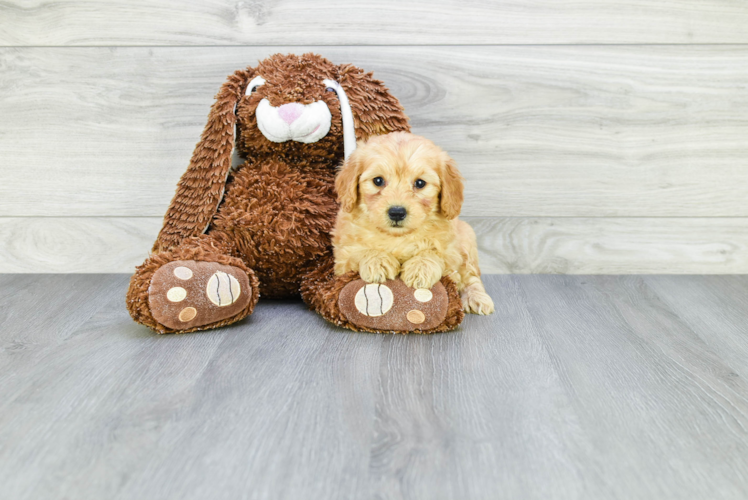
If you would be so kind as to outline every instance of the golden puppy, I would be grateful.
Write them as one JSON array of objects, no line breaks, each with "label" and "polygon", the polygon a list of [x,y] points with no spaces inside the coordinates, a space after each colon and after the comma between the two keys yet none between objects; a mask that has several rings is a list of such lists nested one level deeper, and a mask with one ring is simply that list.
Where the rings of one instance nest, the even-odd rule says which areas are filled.
[{"label": "golden puppy", "polygon": [[336,188],[341,206],[333,234],[335,273],[339,275],[356,270],[365,282],[380,283],[399,276],[408,287],[429,289],[444,276],[450,276],[458,286],[466,313],[491,314],[495,308],[481,281],[475,233],[468,224],[457,219],[463,200],[463,179],[452,160],[443,150],[425,138],[402,132],[373,137],[354,151],[336,178]]}]

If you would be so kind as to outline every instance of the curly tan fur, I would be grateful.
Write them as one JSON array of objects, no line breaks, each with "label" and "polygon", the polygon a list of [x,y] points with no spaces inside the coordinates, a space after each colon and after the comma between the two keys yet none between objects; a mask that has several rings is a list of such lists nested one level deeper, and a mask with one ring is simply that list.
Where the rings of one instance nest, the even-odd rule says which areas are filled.
[{"label": "curly tan fur", "polygon": [[[493,302],[486,293],[480,278],[476,238],[471,226],[457,219],[463,200],[463,180],[454,162],[443,150],[427,139],[403,131],[371,138],[352,154],[337,177],[336,185],[341,205],[333,236],[336,276],[358,271],[362,279],[370,283],[381,283],[399,277],[408,287],[430,289],[444,276],[452,277],[461,293],[466,312],[489,314],[494,310]],[[404,220],[394,220],[388,215],[394,206],[404,211]]]},{"label": "curly tan fur", "polygon": [[[253,66],[230,75],[217,94],[200,141],[197,145],[188,168],[180,180],[151,255],[132,278],[127,297],[128,307],[134,320],[161,332],[173,332],[154,320],[149,308],[148,293],[151,277],[160,266],[175,260],[202,260],[232,265],[246,272],[256,293],[251,304],[239,315],[199,328],[204,329],[221,326],[241,319],[251,313],[258,296],[280,298],[299,296],[328,320],[352,328],[341,319],[334,296],[347,282],[345,278],[336,278],[333,273],[330,235],[338,208],[334,186],[336,167],[342,163],[344,150],[342,117],[338,95],[325,89],[324,79],[336,80],[345,91],[352,109],[357,140],[365,140],[374,135],[409,130],[408,120],[400,104],[380,81],[353,65],[336,65],[316,54],[292,55],[275,54]],[[308,104],[323,100],[331,114],[330,132],[314,143],[290,141],[279,143],[269,141],[258,128],[256,110],[264,98],[274,107],[290,103]],[[245,96],[249,82],[259,75],[266,83]],[[232,149],[234,145],[245,163],[231,170]]]}]

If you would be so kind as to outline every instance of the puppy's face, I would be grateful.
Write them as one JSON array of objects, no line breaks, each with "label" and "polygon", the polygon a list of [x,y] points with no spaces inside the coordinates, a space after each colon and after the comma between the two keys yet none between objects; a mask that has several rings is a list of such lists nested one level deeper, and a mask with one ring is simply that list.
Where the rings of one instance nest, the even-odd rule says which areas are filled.
[{"label": "puppy's face", "polygon": [[463,186],[462,179],[452,159],[442,150],[427,139],[407,133],[400,132],[376,137],[359,147],[349,159],[336,179],[336,186],[342,209],[348,212],[356,210],[359,222],[392,236],[406,235],[424,226],[429,219],[436,218],[452,219],[459,214],[463,197]]}]

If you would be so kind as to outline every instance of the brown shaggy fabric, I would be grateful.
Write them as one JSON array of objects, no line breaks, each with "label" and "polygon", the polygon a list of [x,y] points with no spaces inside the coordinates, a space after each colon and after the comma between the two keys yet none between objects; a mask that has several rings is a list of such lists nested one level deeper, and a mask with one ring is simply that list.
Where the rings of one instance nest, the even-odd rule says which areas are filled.
[{"label": "brown shaggy fabric", "polygon": [[211,222],[223,194],[224,187],[231,164],[231,158],[236,117],[234,107],[247,82],[248,72],[240,70],[229,76],[227,82],[223,84],[210,111],[207,124],[202,134],[201,140],[195,149],[188,168],[179,181],[175,195],[164,219],[164,224],[151,251],[156,252],[174,247],[184,239],[202,234]]},{"label": "brown shaggy fabric", "polygon": [[333,181],[335,172],[327,163],[307,163],[303,169],[276,159],[258,160],[252,157],[246,165],[257,165],[253,168],[244,168],[235,173],[227,184],[224,201],[214,219],[210,234],[217,233],[231,239],[237,256],[255,271],[261,283],[263,297],[280,298],[298,296],[301,277],[318,267],[318,257],[332,253],[330,235],[337,211]]},{"label": "brown shaggy fabric", "polygon": [[[127,298],[128,308],[134,320],[162,333],[176,332],[158,323],[151,315],[148,304],[148,290],[151,278],[158,267],[175,260],[210,261],[235,266],[248,273],[255,294],[249,306],[239,314],[227,319],[187,331],[217,327],[237,321],[251,313],[258,296],[280,298],[302,296],[311,307],[333,323],[356,330],[340,313],[336,293],[357,276],[335,278],[332,271],[332,250],[330,236],[338,208],[334,188],[335,170],[343,161],[344,148],[342,118],[337,94],[326,90],[323,79],[333,79],[343,87],[352,108],[357,140],[365,140],[372,135],[409,130],[408,119],[398,101],[372,74],[348,64],[338,65],[312,53],[299,56],[275,54],[253,66],[230,75],[217,94],[200,141],[195,148],[189,167],[180,180],[151,255],[133,276]],[[259,131],[255,111],[264,97],[275,107],[294,102],[306,104],[321,100],[327,104],[331,115],[331,125],[328,134],[316,142],[307,144],[295,141],[271,142]],[[434,331],[454,328],[463,317],[451,311],[460,304],[459,296],[450,296],[450,310],[444,323]],[[248,84],[256,76],[262,76],[267,82],[248,95],[244,95]],[[234,143],[245,163],[232,171],[230,164]]]},{"label": "brown shaggy fabric", "polygon": [[[251,314],[259,298],[259,281],[254,272],[243,263],[241,259],[229,256],[225,251],[225,247],[211,237],[194,237],[184,242],[182,246],[169,251],[152,254],[142,265],[137,267],[136,273],[132,276],[126,298],[128,311],[134,320],[153,329],[159,333],[183,333],[220,327],[238,321]],[[155,320],[151,314],[149,302],[149,289],[152,277],[161,266],[177,260],[189,260],[211,262],[237,267],[247,273],[253,294],[250,302],[245,308],[231,317],[209,324],[189,329],[179,330],[169,328]]]}]

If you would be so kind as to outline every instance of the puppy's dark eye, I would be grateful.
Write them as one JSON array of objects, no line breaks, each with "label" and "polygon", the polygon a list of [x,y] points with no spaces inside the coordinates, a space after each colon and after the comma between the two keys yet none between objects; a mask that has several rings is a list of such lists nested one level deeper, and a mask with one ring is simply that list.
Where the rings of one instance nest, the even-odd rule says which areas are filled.
[{"label": "puppy's dark eye", "polygon": [[373,180],[374,185],[380,187],[384,185],[384,179],[381,177],[375,177]]},{"label": "puppy's dark eye", "polygon": [[417,189],[421,189],[425,187],[426,186],[426,182],[425,181],[421,179],[417,179],[414,184]]}]

